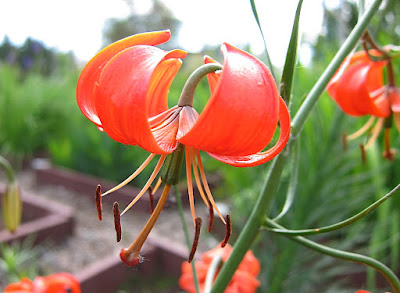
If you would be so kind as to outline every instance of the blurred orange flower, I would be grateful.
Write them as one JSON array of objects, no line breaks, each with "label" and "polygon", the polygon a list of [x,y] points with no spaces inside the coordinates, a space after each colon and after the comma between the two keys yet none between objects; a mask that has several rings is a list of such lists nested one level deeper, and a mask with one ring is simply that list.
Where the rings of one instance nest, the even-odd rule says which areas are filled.
[{"label": "blurred orange flower", "polygon": [[[389,134],[384,121],[393,114],[395,124],[400,133],[400,120],[399,116],[400,110],[400,91],[394,84],[394,79],[388,78],[388,84],[384,84],[384,76],[383,67],[392,67],[390,58],[382,58],[384,54],[376,50],[369,50],[369,52],[363,51],[357,52],[344,60],[342,64],[327,86],[327,91],[330,96],[346,114],[353,116],[363,116],[370,115],[371,117],[361,129],[346,138],[350,140],[357,138],[372,128],[372,133],[371,137],[365,146],[366,150],[376,140],[381,130],[385,125],[385,152],[387,157],[391,158],[391,153],[389,143]],[[381,58],[381,61],[371,60],[371,58]],[[372,127],[376,119],[379,120],[373,128]]]},{"label": "blurred orange flower", "polygon": [[[254,293],[260,285],[260,283],[256,278],[260,271],[260,263],[251,251],[248,251],[239,266],[232,278],[225,291],[225,293]],[[207,275],[210,266],[214,258],[220,256],[223,262],[227,261],[232,251],[232,247],[228,244],[224,249],[219,246],[211,250],[206,252],[202,255],[201,260],[195,262],[195,266],[201,292],[204,292]],[[196,292],[194,282],[192,268],[191,264],[187,262],[182,262],[182,274],[179,280],[179,284],[182,289],[190,293]]]},{"label": "blurred orange flower", "polygon": [[38,276],[33,281],[27,278],[22,278],[19,282],[8,285],[5,289],[4,293],[12,293],[10,292],[19,293],[81,293],[80,285],[77,279],[72,275],[68,273],[58,273],[45,277]]}]

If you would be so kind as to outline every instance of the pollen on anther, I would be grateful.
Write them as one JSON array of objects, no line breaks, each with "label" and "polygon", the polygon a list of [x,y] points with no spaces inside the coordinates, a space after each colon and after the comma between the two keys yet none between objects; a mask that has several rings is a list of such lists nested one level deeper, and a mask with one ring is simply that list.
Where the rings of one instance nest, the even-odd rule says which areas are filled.
[{"label": "pollen on anther", "polygon": [[229,214],[227,214],[225,219],[226,223],[226,232],[225,237],[221,244],[222,249],[224,247],[225,247],[228,242],[230,237],[232,233],[232,227],[230,218]]},{"label": "pollen on anther", "polygon": [[95,198],[97,211],[98,215],[98,218],[101,222],[102,218],[102,198],[101,185],[98,185],[96,189]]},{"label": "pollen on anther", "polygon": [[116,233],[116,238],[117,242],[120,242],[121,238],[121,232],[120,215],[119,206],[117,202],[115,202],[113,206],[114,222]]},{"label": "pollen on anther", "polygon": [[195,220],[195,233],[193,242],[190,254],[188,260],[189,264],[193,259],[198,245],[202,221],[200,217],[197,217]]}]

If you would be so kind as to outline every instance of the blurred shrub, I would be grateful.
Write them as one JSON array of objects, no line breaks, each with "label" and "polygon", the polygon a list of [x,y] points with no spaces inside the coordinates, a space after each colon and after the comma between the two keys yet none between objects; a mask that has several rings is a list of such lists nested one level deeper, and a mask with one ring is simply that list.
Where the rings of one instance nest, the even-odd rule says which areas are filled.
[{"label": "blurred shrub", "polygon": [[0,67],[0,149],[2,153],[18,160],[28,157],[41,152],[46,152],[48,142],[59,137],[63,136],[68,126],[68,122],[69,113],[72,104],[70,99],[74,96],[74,85],[76,81],[76,76],[71,75],[66,77],[55,76],[47,77],[37,74],[28,74],[24,80],[19,80],[19,69],[3,64]]}]

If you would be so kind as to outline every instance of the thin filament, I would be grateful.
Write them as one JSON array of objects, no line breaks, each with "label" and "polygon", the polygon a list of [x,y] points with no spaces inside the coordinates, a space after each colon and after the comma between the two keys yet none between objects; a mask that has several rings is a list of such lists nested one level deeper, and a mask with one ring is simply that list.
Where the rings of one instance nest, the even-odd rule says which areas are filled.
[{"label": "thin filament", "polygon": [[226,224],[226,222],[224,218],[220,212],[214,200],[208,185],[204,170],[200,155],[200,153],[197,149],[196,151],[197,159],[201,177],[203,184],[205,190],[208,198],[214,208],[224,224]]},{"label": "thin filament", "polygon": [[191,154],[192,150],[188,145],[185,149],[185,153],[186,171],[187,181],[189,200],[191,213],[192,215],[193,223],[196,227],[196,221],[194,203],[193,184],[192,180],[191,165]]},{"label": "thin filament", "polygon": [[145,185],[139,193],[124,210],[121,214],[121,216],[127,212],[142,196],[148,189],[154,180],[162,166],[165,160],[166,156],[167,155],[162,155],[159,160],[153,172]]},{"label": "thin filament", "polygon": [[160,186],[162,182],[161,178],[160,176],[155,186],[154,187],[152,192],[153,192],[154,195]]},{"label": "thin filament", "polygon": [[367,150],[376,140],[384,124],[384,122],[385,118],[379,118],[379,119],[372,131],[372,135],[371,137],[365,146],[365,150]]},{"label": "thin filament", "polygon": [[113,192],[123,187],[133,180],[136,176],[140,174],[144,169],[151,161],[154,157],[156,155],[152,153],[149,156],[136,171],[127,178],[122,182],[116,186],[112,188],[106,192],[101,195],[104,196]]},{"label": "thin filament", "polygon": [[203,200],[207,206],[208,207],[210,207],[209,201],[206,197],[201,183],[198,171],[198,166],[196,162],[195,152],[193,150],[191,153],[192,157],[193,173],[195,178],[196,184],[196,185]]},{"label": "thin filament", "polygon": [[397,113],[393,113],[393,115],[396,127],[399,133],[400,133],[400,115]]},{"label": "thin filament", "polygon": [[374,122],[376,118],[377,117],[371,116],[369,120],[358,130],[352,134],[347,136],[348,141],[349,140],[352,140],[357,138],[364,134],[372,125]]}]

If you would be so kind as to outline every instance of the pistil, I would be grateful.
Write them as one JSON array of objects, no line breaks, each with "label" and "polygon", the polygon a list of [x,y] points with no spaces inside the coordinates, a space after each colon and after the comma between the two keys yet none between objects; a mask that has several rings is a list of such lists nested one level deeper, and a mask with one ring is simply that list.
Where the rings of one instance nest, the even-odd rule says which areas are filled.
[{"label": "pistil", "polygon": [[210,63],[202,65],[198,68],[190,75],[185,84],[178,102],[178,106],[182,107],[187,106],[193,106],[193,102],[194,94],[196,88],[201,79],[205,76],[210,73],[213,73],[219,70],[222,70],[222,65],[217,63]]},{"label": "pistil", "polygon": [[137,265],[143,261],[140,255],[140,251],[150,232],[154,226],[163,208],[168,197],[169,192],[171,185],[165,185],[164,189],[160,198],[154,210],[146,224],[136,239],[129,247],[125,249],[125,248],[121,250],[120,255],[122,261],[129,266],[133,267]]}]

